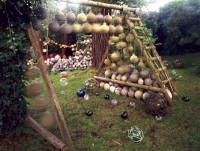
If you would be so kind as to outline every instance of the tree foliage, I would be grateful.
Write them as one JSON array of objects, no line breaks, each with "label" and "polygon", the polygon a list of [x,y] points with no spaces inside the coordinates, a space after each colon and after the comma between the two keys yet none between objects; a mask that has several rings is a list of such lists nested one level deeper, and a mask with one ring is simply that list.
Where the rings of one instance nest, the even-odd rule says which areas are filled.
[{"label": "tree foliage", "polygon": [[162,8],[161,8],[159,12],[152,12],[148,14],[146,14],[144,18],[146,23],[148,27],[153,29],[154,34],[158,37],[158,42],[162,43],[163,45],[162,49],[164,53],[172,54],[185,52],[188,51],[196,51],[200,50],[198,49],[200,45],[200,30],[199,32],[200,24],[200,20],[197,18],[200,18],[200,0],[177,0],[179,1],[174,1],[166,5]]}]

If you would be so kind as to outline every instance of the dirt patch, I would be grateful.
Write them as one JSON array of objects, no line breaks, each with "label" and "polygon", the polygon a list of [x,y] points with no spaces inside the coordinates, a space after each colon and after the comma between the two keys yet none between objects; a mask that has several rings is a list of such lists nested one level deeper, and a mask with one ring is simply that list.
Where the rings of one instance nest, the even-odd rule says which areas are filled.
[{"label": "dirt patch", "polygon": [[86,131],[82,132],[84,131],[78,131],[77,129],[76,133],[75,131],[71,137],[72,137],[72,140],[76,140],[81,138],[87,135],[87,132]]},{"label": "dirt patch", "polygon": [[91,135],[96,138],[100,138],[101,137],[97,132],[93,131],[92,130]]},{"label": "dirt patch", "polygon": [[102,122],[99,126],[98,131],[104,129],[108,129],[112,128],[113,124],[114,123],[110,123]]},{"label": "dirt patch", "polygon": [[157,143],[156,132],[158,128],[157,127],[153,125],[154,126],[150,126],[149,129],[149,133],[150,139],[153,145],[157,145]]},{"label": "dirt patch", "polygon": [[33,135],[24,133],[21,134],[17,136],[15,136],[9,137],[11,136],[7,136],[3,135],[5,136],[0,136],[0,144],[5,144],[10,145],[8,144],[15,146],[16,147],[20,145],[20,141],[23,139],[33,138]]},{"label": "dirt patch", "polygon": [[110,109],[110,108],[114,108],[110,102],[107,102],[103,104],[103,106]]}]

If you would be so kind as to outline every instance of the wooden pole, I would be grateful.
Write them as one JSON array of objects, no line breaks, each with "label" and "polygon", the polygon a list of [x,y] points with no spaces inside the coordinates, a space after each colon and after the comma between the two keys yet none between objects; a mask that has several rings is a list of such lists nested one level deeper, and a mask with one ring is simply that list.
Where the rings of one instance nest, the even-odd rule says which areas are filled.
[{"label": "wooden pole", "polygon": [[47,70],[47,68],[44,62],[44,60],[41,52],[41,48],[39,44],[39,41],[37,37],[33,28],[31,28],[33,27],[29,28],[28,33],[29,37],[35,52],[35,54],[39,68],[40,68],[44,81],[45,84],[47,88],[51,102],[58,125],[64,142],[66,143],[71,151],[73,151],[75,150],[68,130],[67,127],[64,117],[62,113],[62,111],[58,102],[58,100],[52,84],[48,73]]},{"label": "wooden pole", "polygon": [[60,0],[60,1],[69,3],[78,4],[89,6],[104,8],[113,9],[125,11],[125,12],[128,11],[136,12],[136,11],[140,9],[138,8],[131,8],[127,6],[123,6],[110,4],[106,3],[92,1],[84,0],[80,1],[70,0]]},{"label": "wooden pole", "polygon": [[105,78],[103,77],[93,76],[95,79],[104,81],[109,82],[111,82],[123,85],[134,87],[138,88],[145,89],[152,91],[160,92],[163,93],[163,89],[151,86],[142,85],[129,82],[127,82],[116,80]]},{"label": "wooden pole", "polygon": [[54,135],[48,131],[44,128],[31,117],[29,116],[28,115],[25,119],[25,123],[31,127],[36,131],[42,136],[56,148],[56,149],[61,150],[66,150],[67,148],[65,144]]}]

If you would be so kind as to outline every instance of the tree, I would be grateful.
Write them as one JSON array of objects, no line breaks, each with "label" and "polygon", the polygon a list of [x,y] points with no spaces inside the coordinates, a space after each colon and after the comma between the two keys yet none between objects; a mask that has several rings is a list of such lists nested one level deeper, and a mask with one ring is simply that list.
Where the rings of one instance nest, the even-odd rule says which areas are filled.
[{"label": "tree", "polygon": [[154,18],[150,12],[145,19],[144,17],[147,27],[149,27],[153,29],[155,36],[156,34],[158,39],[157,41],[158,43],[162,43],[162,46],[158,46],[160,52],[161,51],[166,54],[170,54],[181,53],[188,51],[199,51],[200,34],[198,29],[200,28],[200,22],[198,18],[200,17],[200,10],[199,12],[200,4],[200,0],[180,0],[176,1],[176,0],[169,3],[162,8],[160,10]]}]

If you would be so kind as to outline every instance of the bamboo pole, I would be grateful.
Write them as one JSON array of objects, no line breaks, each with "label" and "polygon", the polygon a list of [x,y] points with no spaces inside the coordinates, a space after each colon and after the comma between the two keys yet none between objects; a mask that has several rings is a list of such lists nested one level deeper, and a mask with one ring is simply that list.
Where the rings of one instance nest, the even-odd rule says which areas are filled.
[{"label": "bamboo pole", "polygon": [[[172,90],[173,95],[176,96],[177,95],[177,91],[176,87],[173,82],[169,82],[170,86]],[[164,74],[169,81],[170,77],[168,73],[166,72],[164,72]],[[161,58],[158,58],[159,62],[161,62],[161,67],[164,67],[164,64],[163,66]],[[159,55],[155,49],[153,49],[154,52],[156,56],[160,56]]]},{"label": "bamboo pole", "polygon": [[97,76],[94,76],[92,77],[98,80],[106,81],[107,82],[111,82],[123,85],[134,87],[138,88],[145,89],[152,91],[159,92],[163,93],[163,89],[151,86],[142,85],[129,82],[127,82],[116,80],[106,78]]},{"label": "bamboo pole", "polygon": [[38,65],[41,71],[44,81],[45,84],[47,88],[51,102],[51,104],[53,107],[54,112],[56,120],[58,124],[63,140],[68,146],[71,151],[73,151],[75,150],[66,124],[64,117],[62,113],[62,111],[58,102],[58,100],[52,84],[50,78],[48,74],[46,65],[45,65],[43,57],[41,51],[41,47],[40,47],[38,38],[37,38],[35,33],[32,27],[28,29],[28,34],[31,42],[34,49],[35,55],[36,56]]},{"label": "bamboo pole", "polygon": [[48,131],[44,128],[31,117],[29,116],[28,115],[25,119],[25,123],[31,127],[36,131],[42,136],[56,148],[56,149],[61,150],[67,150],[67,148],[65,144],[54,135]]},{"label": "bamboo pole", "polygon": [[[158,70],[157,72],[156,70],[153,63],[149,60],[149,57],[141,41],[139,40],[141,39],[136,38],[136,40],[140,49],[141,50],[144,57],[153,73],[155,77],[157,82],[158,82],[159,87],[163,90],[163,93],[167,100],[170,106],[172,106],[172,100],[169,95],[166,89],[166,88],[162,82],[159,76]],[[131,30],[135,38],[136,37],[138,36],[134,28],[133,30],[131,27],[131,22],[127,19],[129,18],[125,18],[126,22]]]},{"label": "bamboo pole", "polygon": [[136,11],[140,9],[138,8],[131,8],[127,6],[123,6],[111,4],[99,2],[84,0],[80,1],[70,0],[60,0],[61,2],[65,2],[75,4],[79,4],[89,6],[104,8],[113,9],[125,11],[125,12],[128,11],[136,12]]},{"label": "bamboo pole", "polygon": [[[176,87],[173,82],[170,81],[169,78],[170,80],[170,77],[168,73],[164,70],[162,71],[161,72],[162,76],[166,78],[168,81],[169,79],[169,85],[172,93],[174,97],[175,96],[177,95],[177,91]],[[151,46],[150,46],[152,50],[152,52],[157,59],[162,69],[163,67],[164,69],[164,66],[162,62],[162,60],[157,51],[156,52],[156,48],[148,37],[144,31],[143,32],[143,33],[145,36],[149,41]],[[154,61],[153,64],[157,66],[158,69],[158,66]],[[151,57],[149,50],[147,54],[149,54]]]},{"label": "bamboo pole", "polygon": [[100,64],[98,69],[96,75],[100,75],[99,74],[101,71],[103,67],[104,63],[104,61],[108,55],[110,47],[110,45],[108,45],[106,49],[105,53]]}]

